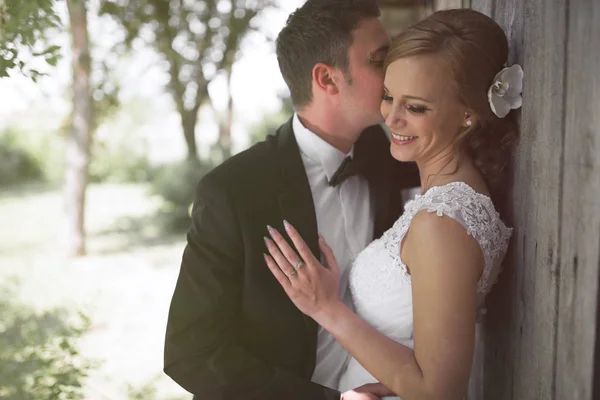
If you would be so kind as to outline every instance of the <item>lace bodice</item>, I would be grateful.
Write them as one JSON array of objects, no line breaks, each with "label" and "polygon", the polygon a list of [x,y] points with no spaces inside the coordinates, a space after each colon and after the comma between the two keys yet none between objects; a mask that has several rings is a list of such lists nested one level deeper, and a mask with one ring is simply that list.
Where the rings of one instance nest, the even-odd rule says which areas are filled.
[{"label": "lace bodice", "polygon": [[[357,314],[382,333],[400,343],[413,348],[412,292],[411,279],[406,266],[401,260],[400,245],[415,215],[423,209],[441,216],[446,215],[458,221],[480,245],[484,258],[484,269],[478,284],[478,319],[484,313],[483,300],[497,279],[512,231],[503,223],[490,198],[477,192],[464,182],[454,182],[443,186],[432,187],[425,193],[406,203],[404,213],[382,237],[374,241],[361,252],[353,264],[350,273],[350,287]],[[374,382],[374,378],[352,358],[340,382],[340,390],[348,389],[370,382]]]},{"label": "lace bodice", "polygon": [[382,237],[383,245],[393,261],[392,268],[396,267],[408,276],[407,268],[400,258],[400,244],[407,232],[413,218],[419,211],[426,209],[430,212],[435,212],[439,216],[446,215],[456,220],[462,224],[470,235],[476,239],[482,250],[484,258],[484,269],[478,285],[478,292],[483,295],[487,294],[496,280],[499,270],[499,264],[506,252],[512,229],[505,226],[489,197],[476,192],[469,186],[462,182],[454,182],[443,186],[432,187],[423,195],[418,195],[405,205],[405,212],[396,222],[392,228],[385,232]]}]

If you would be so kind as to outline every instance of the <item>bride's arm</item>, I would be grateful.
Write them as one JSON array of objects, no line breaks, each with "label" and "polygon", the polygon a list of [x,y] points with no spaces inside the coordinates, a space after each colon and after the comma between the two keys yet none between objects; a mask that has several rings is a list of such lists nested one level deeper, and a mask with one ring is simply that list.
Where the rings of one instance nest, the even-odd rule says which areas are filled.
[{"label": "bride's arm", "polygon": [[[302,268],[289,280],[281,271],[287,267],[282,254],[274,254],[279,268],[270,259],[269,266],[290,297],[299,308],[327,330],[377,379],[406,400],[419,399],[462,399],[465,395],[473,355],[476,309],[476,287],[483,265],[483,256],[478,244],[459,223],[447,217],[438,217],[435,213],[421,212],[413,220],[405,243],[404,260],[410,267],[412,279],[414,334],[415,349],[413,350],[394,341],[379,332],[355,314],[339,300],[338,296],[332,296],[332,275],[337,280],[337,266],[330,249],[321,240],[321,247],[328,261],[328,270],[314,265],[316,260],[310,260],[304,243],[292,227],[288,232],[306,263],[306,268]],[[289,260],[292,256],[281,241],[274,237]]]}]

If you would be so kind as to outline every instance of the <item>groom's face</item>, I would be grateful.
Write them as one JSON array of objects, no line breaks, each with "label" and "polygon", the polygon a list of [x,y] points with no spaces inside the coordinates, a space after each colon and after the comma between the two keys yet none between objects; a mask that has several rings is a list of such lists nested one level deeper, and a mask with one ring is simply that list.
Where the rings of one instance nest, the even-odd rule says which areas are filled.
[{"label": "groom's face", "polygon": [[384,77],[383,62],[389,46],[389,38],[383,26],[377,17],[362,20],[353,32],[353,40],[348,49],[349,69],[348,74],[352,81],[345,83],[342,91],[344,112],[350,120],[358,126],[365,127],[379,123],[383,121],[380,110],[381,98],[383,91],[383,81]]}]

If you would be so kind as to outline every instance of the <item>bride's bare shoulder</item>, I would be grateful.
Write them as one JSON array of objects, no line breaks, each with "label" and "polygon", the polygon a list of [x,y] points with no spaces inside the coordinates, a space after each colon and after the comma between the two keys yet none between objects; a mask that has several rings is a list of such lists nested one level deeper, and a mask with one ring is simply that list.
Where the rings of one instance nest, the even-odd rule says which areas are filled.
[{"label": "bride's bare shoulder", "polygon": [[411,274],[423,269],[438,268],[440,264],[447,265],[452,269],[457,268],[461,265],[472,265],[477,273],[483,268],[483,256],[479,244],[458,221],[444,214],[440,216],[435,212],[430,212],[425,209],[420,211],[414,216],[407,234],[404,251],[407,265],[411,266]]}]

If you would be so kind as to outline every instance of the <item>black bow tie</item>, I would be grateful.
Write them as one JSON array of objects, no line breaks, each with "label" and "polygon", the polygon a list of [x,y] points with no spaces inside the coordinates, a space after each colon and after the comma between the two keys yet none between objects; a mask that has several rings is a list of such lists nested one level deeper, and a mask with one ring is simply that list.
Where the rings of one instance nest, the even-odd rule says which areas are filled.
[{"label": "black bow tie", "polygon": [[348,178],[357,174],[358,172],[357,165],[355,161],[353,161],[352,157],[346,157],[340,166],[334,174],[329,182],[329,186],[335,187],[344,182]]}]

